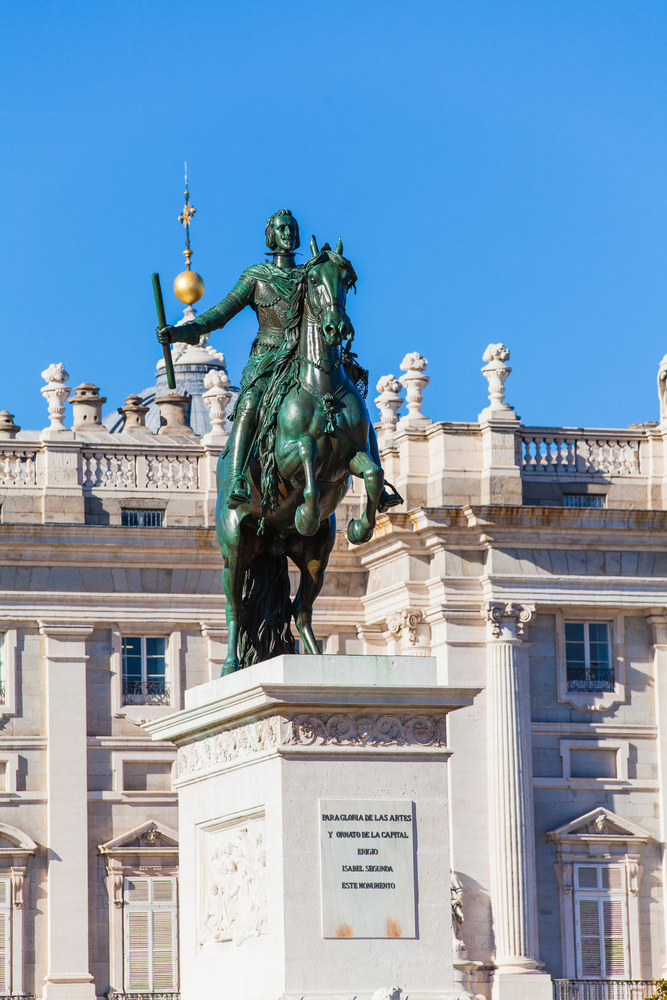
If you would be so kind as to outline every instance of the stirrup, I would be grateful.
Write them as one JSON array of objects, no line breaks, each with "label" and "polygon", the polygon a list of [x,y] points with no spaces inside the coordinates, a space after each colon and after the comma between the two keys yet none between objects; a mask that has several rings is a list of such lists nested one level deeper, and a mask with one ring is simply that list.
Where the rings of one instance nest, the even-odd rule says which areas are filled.
[{"label": "stirrup", "polygon": [[[404,501],[393,485],[387,481],[385,481],[384,487],[380,496],[377,509],[379,514],[387,512],[390,508],[401,505]],[[391,490],[391,494],[387,490],[387,486]]]},{"label": "stirrup", "polygon": [[245,477],[241,475],[236,477],[227,497],[227,505],[229,509],[235,509],[241,505],[249,502],[251,498],[250,488]]}]

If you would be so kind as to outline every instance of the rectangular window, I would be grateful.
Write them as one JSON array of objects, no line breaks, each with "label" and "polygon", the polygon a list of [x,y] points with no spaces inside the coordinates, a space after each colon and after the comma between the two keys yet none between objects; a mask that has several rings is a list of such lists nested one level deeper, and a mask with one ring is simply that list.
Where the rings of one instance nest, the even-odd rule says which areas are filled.
[{"label": "rectangular window", "polygon": [[563,494],[563,506],[575,508],[605,508],[605,496],[601,495],[573,494]]},{"label": "rectangular window", "polygon": [[169,704],[169,689],[166,677],[166,637],[122,637],[123,688],[123,704],[137,704],[160,705]]},{"label": "rectangular window", "polygon": [[567,678],[568,691],[614,691],[614,679],[610,659],[609,623],[589,622],[565,622],[565,635]]},{"label": "rectangular window", "polygon": [[164,510],[121,509],[122,521],[122,526],[137,527],[162,527],[164,523]]},{"label": "rectangular window", "polygon": [[0,995],[12,995],[11,985],[11,879],[0,879]]},{"label": "rectangular window", "polygon": [[125,878],[124,907],[125,976],[125,990],[129,992],[144,991],[153,993],[178,990],[177,945],[177,890],[175,878],[157,877]]},{"label": "rectangular window", "polygon": [[626,927],[627,923],[623,871],[620,866],[598,865],[575,865],[575,921],[578,976],[583,979],[626,979],[628,974]]}]

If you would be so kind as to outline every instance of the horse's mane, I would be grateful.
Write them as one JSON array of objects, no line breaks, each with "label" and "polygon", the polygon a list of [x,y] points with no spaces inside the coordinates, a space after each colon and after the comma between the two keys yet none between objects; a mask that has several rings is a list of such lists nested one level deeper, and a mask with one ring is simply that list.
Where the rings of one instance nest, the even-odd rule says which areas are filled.
[{"label": "horse's mane", "polygon": [[356,289],[357,276],[350,261],[325,246],[321,251],[304,263],[301,277],[297,283],[288,303],[283,329],[283,342],[277,354],[272,379],[263,397],[259,417],[256,444],[256,449],[261,469],[261,490],[263,513],[259,528],[261,534],[264,529],[264,516],[277,507],[279,500],[279,478],[275,453],[276,425],[279,411],[287,395],[298,383],[300,328],[305,302],[308,271],[318,264],[330,261],[346,269],[350,277],[350,285]]}]

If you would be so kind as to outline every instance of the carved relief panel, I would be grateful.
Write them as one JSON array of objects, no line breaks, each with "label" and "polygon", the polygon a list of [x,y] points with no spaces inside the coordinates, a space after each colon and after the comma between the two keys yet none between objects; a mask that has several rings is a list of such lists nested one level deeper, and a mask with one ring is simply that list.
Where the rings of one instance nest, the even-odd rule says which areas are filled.
[{"label": "carved relief panel", "polygon": [[229,826],[223,821],[200,830],[198,849],[200,892],[198,943],[201,950],[212,951],[225,942],[232,942],[238,946],[251,939],[266,933],[267,892],[266,887],[266,857],[263,816],[255,816]]}]

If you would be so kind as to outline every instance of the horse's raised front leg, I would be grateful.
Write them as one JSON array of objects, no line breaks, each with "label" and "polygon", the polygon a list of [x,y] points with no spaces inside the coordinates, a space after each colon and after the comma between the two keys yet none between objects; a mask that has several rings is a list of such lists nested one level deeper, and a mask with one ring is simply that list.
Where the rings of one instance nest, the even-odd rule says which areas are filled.
[{"label": "horse's raised front leg", "polygon": [[373,461],[367,451],[358,451],[349,464],[349,471],[355,476],[363,478],[367,494],[366,509],[360,519],[352,519],[347,528],[347,538],[353,544],[359,544],[369,541],[372,537],[376,521],[378,503],[384,484],[384,476],[382,468]]},{"label": "horse's raised front leg", "polygon": [[321,590],[329,557],[335,543],[336,522],[334,514],[320,524],[321,525],[315,536],[308,538],[293,533],[286,545],[286,552],[301,572],[300,584],[292,606],[295,623],[303,641],[305,653],[318,654],[320,650],[312,628],[312,611],[314,602]]},{"label": "horse's raised front leg", "polygon": [[299,506],[295,513],[295,526],[300,534],[306,536],[312,536],[316,534],[320,526],[320,513],[318,503],[320,494],[316,484],[315,465],[317,450],[315,441],[309,437],[301,437],[298,442],[298,451],[302,464],[305,478],[304,495],[304,503]]}]

